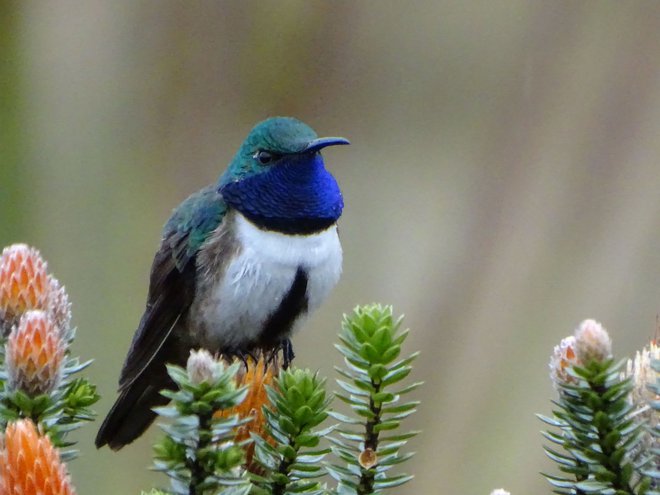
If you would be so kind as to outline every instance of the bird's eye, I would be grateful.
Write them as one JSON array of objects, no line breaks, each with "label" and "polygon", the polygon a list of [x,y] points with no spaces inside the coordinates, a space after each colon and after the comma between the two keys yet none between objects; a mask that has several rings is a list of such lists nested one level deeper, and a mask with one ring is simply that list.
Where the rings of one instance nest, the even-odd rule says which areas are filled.
[{"label": "bird's eye", "polygon": [[282,156],[277,154],[263,150],[259,150],[253,155],[254,159],[258,160],[261,164],[265,165],[276,161]]}]

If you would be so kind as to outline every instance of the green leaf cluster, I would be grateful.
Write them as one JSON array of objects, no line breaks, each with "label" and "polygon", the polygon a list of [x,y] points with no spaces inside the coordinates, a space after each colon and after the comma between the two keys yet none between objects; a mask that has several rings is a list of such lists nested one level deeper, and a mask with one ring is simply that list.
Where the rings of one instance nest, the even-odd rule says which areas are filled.
[{"label": "green leaf cluster", "polygon": [[637,475],[638,470],[647,459],[635,459],[632,453],[641,440],[642,427],[634,421],[630,414],[634,407],[628,400],[631,389],[630,381],[621,377],[620,366],[609,359],[604,361],[594,361],[570,368],[571,383],[565,382],[560,383],[559,397],[552,418],[538,415],[541,420],[553,428],[543,434],[549,441],[562,448],[561,452],[552,447],[545,447],[546,454],[557,463],[563,475],[557,476],[545,475],[557,494],[579,494],[596,493],[604,495],[645,494],[649,493],[651,478]]},{"label": "green leaf cluster", "polygon": [[[372,305],[358,308],[350,315],[344,317],[337,347],[343,356],[346,367],[337,369],[342,378],[337,382],[342,391],[334,395],[350,405],[350,414],[330,411],[331,396],[326,391],[326,380],[310,370],[293,368],[281,370],[270,386],[266,385],[267,402],[263,407],[263,436],[252,429],[250,441],[235,444],[235,429],[252,419],[227,418],[219,419],[212,414],[218,410],[234,407],[244,400],[247,391],[236,387],[234,379],[239,364],[222,370],[207,365],[199,368],[209,372],[196,374],[217,377],[211,382],[190,379],[195,368],[190,366],[188,372],[175,366],[167,367],[178,389],[162,393],[171,400],[170,406],[154,409],[157,413],[170,419],[170,424],[162,426],[167,436],[155,446],[156,469],[165,472],[172,479],[172,492],[179,494],[265,495],[306,494],[321,495],[376,494],[387,488],[398,486],[413,478],[405,474],[392,474],[391,469],[411,457],[413,453],[403,453],[402,449],[416,432],[400,432],[401,422],[416,410],[418,402],[402,400],[404,396],[421,384],[404,386],[400,383],[410,374],[417,353],[402,359],[399,354],[408,332],[401,329],[401,319],[394,320],[390,306]],[[253,441],[254,454],[248,467],[242,450]],[[336,487],[328,486],[319,479],[329,473],[337,482]],[[329,415],[341,423],[323,427]],[[326,455],[333,453],[335,460],[326,462]],[[322,444],[324,437],[331,443],[329,449]],[[273,367],[273,360],[264,364]]]},{"label": "green leaf cluster", "polygon": [[331,429],[315,430],[327,417],[330,400],[326,397],[325,380],[319,378],[317,374],[305,369],[290,369],[281,371],[273,386],[266,389],[270,405],[263,408],[266,423],[265,428],[268,436],[276,441],[274,446],[261,436],[254,434],[256,460],[264,468],[266,475],[262,477],[253,476],[254,484],[262,490],[257,493],[277,495],[293,493],[321,494],[325,492],[316,479],[324,474],[320,463],[329,450],[318,448],[321,439],[329,433]]},{"label": "green leaf cluster", "polygon": [[337,347],[344,358],[345,368],[335,368],[342,377],[336,381],[343,391],[335,395],[350,406],[353,416],[332,412],[332,416],[342,424],[337,430],[338,435],[331,438],[333,454],[344,464],[336,463],[327,466],[329,473],[339,482],[338,493],[364,495],[379,492],[383,489],[398,486],[410,480],[412,476],[404,474],[393,475],[389,472],[391,468],[409,459],[414,453],[401,453],[401,449],[416,432],[402,433],[398,431],[402,420],[415,412],[418,401],[402,401],[402,397],[418,387],[420,382],[402,388],[399,383],[412,371],[411,364],[419,353],[398,360],[402,345],[408,334],[408,330],[400,330],[402,319],[394,320],[391,306],[370,305],[356,308],[352,314],[344,317]]},{"label": "green leaf cluster", "polygon": [[154,409],[159,415],[171,419],[171,423],[159,425],[167,435],[154,446],[155,456],[155,470],[165,472],[170,478],[173,493],[194,495],[219,493],[222,487],[234,487],[233,493],[246,493],[246,479],[237,471],[243,462],[243,451],[240,445],[233,444],[235,429],[245,422],[235,416],[228,418],[214,417],[216,411],[233,407],[241,403],[245,399],[246,389],[236,387],[235,380],[238,365],[227,367],[218,362],[222,369],[213,382],[194,383],[183,368],[168,364],[168,373],[177,385],[177,391],[166,390],[161,393],[172,401],[169,406]]}]

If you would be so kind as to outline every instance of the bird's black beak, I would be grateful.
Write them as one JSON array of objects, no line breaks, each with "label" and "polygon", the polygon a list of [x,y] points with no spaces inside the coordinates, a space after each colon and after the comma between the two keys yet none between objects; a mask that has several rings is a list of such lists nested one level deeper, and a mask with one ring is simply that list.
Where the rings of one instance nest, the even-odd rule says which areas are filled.
[{"label": "bird's black beak", "polygon": [[315,152],[320,150],[325,147],[339,145],[347,145],[351,143],[348,140],[342,137],[325,137],[323,138],[318,138],[311,141],[301,150],[301,153]]}]

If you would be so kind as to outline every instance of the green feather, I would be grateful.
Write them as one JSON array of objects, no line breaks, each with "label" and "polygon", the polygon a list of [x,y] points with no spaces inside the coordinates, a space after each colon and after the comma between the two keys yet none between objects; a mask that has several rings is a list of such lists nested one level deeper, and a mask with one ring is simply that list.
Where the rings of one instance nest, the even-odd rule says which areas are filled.
[{"label": "green feather", "polygon": [[228,209],[226,204],[218,192],[216,186],[208,186],[191,195],[176,208],[164,227],[163,234],[163,239],[167,239],[175,259],[177,268],[181,271],[188,260],[194,256],[208,237],[221,223]]}]

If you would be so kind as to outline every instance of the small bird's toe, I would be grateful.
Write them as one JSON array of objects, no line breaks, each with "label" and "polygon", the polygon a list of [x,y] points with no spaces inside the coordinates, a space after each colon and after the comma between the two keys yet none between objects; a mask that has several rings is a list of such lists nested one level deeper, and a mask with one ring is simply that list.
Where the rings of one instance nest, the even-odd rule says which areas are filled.
[{"label": "small bird's toe", "polygon": [[286,369],[289,367],[295,357],[295,354],[293,350],[293,346],[291,341],[288,337],[280,342],[280,349],[282,350],[283,358],[283,368]]}]

